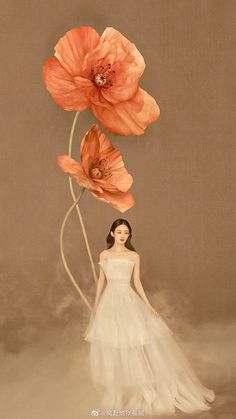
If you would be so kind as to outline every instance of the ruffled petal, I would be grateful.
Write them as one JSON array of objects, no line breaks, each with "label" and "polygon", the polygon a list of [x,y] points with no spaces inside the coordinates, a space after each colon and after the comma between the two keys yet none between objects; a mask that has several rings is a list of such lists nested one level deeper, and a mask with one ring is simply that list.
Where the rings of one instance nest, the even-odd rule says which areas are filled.
[{"label": "ruffled petal", "polygon": [[83,168],[87,176],[91,176],[89,172],[92,165],[99,157],[99,139],[100,131],[99,127],[95,123],[85,135],[82,140],[81,142],[80,149],[80,155]]},{"label": "ruffled petal", "polygon": [[96,31],[92,27],[86,26],[81,26],[81,27],[72,29],[65,34],[58,42],[55,47],[55,57],[59,60],[61,64],[72,76],[81,75],[83,65],[83,61],[86,54],[93,50],[97,45],[99,41],[100,37]]},{"label": "ruffled petal", "polygon": [[81,143],[81,156],[82,164],[87,176],[90,176],[89,170],[93,164],[94,164],[98,161],[106,161],[106,168],[109,172],[109,177],[106,179],[94,179],[94,181],[104,189],[111,192],[119,191],[126,192],[131,186],[133,182],[133,179],[126,169],[120,151],[113,147],[111,140],[100,130],[99,126],[95,124],[86,134]]},{"label": "ruffled petal", "polygon": [[132,68],[132,72],[136,72],[138,78],[141,76],[145,68],[145,63],[143,57],[134,44],[130,42],[127,38],[118,31],[111,27],[107,27],[104,31],[100,39],[98,46],[105,42],[116,45],[117,51],[116,61],[129,63]]},{"label": "ruffled petal", "polygon": [[43,78],[47,88],[56,103],[65,110],[74,110],[81,111],[85,109],[90,106],[90,102],[86,95],[85,89],[77,88],[74,81],[73,77],[62,67],[59,61],[55,57],[51,57],[44,63],[43,68]]},{"label": "ruffled petal", "polygon": [[120,152],[118,149],[112,148],[114,149],[107,152],[103,151],[102,154],[100,150],[100,159],[107,159],[109,168],[110,176],[105,182],[101,179],[97,181],[100,186],[104,185],[103,186],[104,189],[110,191],[118,190],[124,192],[128,191],[133,183],[133,179],[126,169]]},{"label": "ruffled petal", "polygon": [[133,179],[131,175],[126,171],[126,173],[121,172],[120,175],[112,175],[109,179],[109,181],[108,181],[101,179],[97,179],[93,181],[105,191],[112,192],[117,192],[122,191],[120,192],[125,192],[129,190],[133,183]]},{"label": "ruffled petal", "polygon": [[138,92],[131,100],[112,105],[107,102],[107,107],[91,105],[91,109],[94,114],[104,125],[107,129],[115,134],[126,136],[132,134],[140,135],[143,134],[146,127],[160,116],[160,109],[154,98],[141,88],[139,88]]},{"label": "ruffled petal", "polygon": [[100,131],[99,139],[99,143],[100,151],[99,149],[100,156],[102,159],[107,157],[114,149],[114,148],[111,141],[105,134]]},{"label": "ruffled petal", "polygon": [[[101,94],[105,100],[113,104],[120,103],[118,102],[126,101],[133,97],[137,92],[139,88],[139,81],[136,74],[132,73],[132,67],[128,63],[124,62],[123,63],[119,62],[114,65],[111,70],[111,74],[112,86],[107,89],[101,89]],[[114,70],[116,74],[112,75],[112,73]],[[114,75],[114,80],[112,79]],[[108,77],[109,79],[109,74]]]},{"label": "ruffled petal", "polygon": [[61,155],[57,157],[57,162],[63,172],[68,173],[74,178],[79,185],[87,189],[102,192],[102,188],[87,177],[82,167],[78,162],[71,158],[67,155]]},{"label": "ruffled petal", "polygon": [[103,42],[98,45],[95,49],[90,51],[86,56],[84,59],[82,71],[82,75],[85,77],[90,77],[91,75],[91,71],[95,69],[95,72],[100,72],[101,70],[101,66],[103,65],[104,61],[113,65],[115,63],[116,57],[117,49],[115,44],[111,44],[107,42]]},{"label": "ruffled petal", "polygon": [[[111,84],[109,88],[101,88],[101,94],[109,103],[117,103],[128,100],[135,95],[138,89],[139,78],[141,77],[145,67],[145,63],[143,57],[133,43],[132,43],[119,32],[112,28],[106,28],[100,39],[97,48],[88,55],[85,60],[87,69],[91,73],[92,68],[97,73],[101,72]],[[91,96],[90,97],[91,101],[96,105],[97,99],[95,96],[96,103]],[[98,62],[102,65],[99,67],[95,67]]]},{"label": "ruffled petal", "polygon": [[[83,75],[90,78],[93,70],[93,74],[102,73],[111,84],[109,88],[101,88],[100,92],[106,101],[113,103],[117,103],[128,100],[137,93],[139,79],[144,71],[145,65],[143,57],[133,43],[132,43],[119,32],[112,28],[106,28],[96,48],[85,56],[83,68]],[[90,96],[91,103],[95,104],[98,102],[98,98],[94,90]]]},{"label": "ruffled petal", "polygon": [[90,191],[95,198],[109,204],[114,208],[118,210],[123,213],[129,209],[134,206],[135,203],[133,195],[129,192],[124,192],[110,193],[106,191],[103,191],[103,193],[95,192]]}]

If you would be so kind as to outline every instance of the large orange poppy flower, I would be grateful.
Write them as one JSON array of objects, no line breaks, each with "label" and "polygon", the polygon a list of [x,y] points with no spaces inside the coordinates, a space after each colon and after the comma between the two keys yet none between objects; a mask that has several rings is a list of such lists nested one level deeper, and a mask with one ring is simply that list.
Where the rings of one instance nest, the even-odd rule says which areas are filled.
[{"label": "large orange poppy flower", "polygon": [[118,31],[110,27],[106,28],[101,37],[92,27],[83,26],[69,31],[58,41],[55,47],[55,56],[48,59],[43,66],[43,77],[47,88],[56,103],[64,109],[79,111],[90,108],[98,120],[100,120],[109,131],[119,135],[142,134],[147,126],[159,117],[161,111],[154,98],[145,91],[139,87],[139,80],[145,68],[145,63],[142,56],[135,46]]},{"label": "large orange poppy flower", "polygon": [[127,172],[119,150],[113,147],[111,142],[97,125],[93,125],[81,141],[80,150],[81,164],[67,155],[62,155],[57,157],[57,162],[63,171],[70,174],[76,181],[81,186],[89,190],[95,198],[108,203],[123,213],[134,205],[134,199],[132,194],[128,192],[133,182],[132,176]]}]

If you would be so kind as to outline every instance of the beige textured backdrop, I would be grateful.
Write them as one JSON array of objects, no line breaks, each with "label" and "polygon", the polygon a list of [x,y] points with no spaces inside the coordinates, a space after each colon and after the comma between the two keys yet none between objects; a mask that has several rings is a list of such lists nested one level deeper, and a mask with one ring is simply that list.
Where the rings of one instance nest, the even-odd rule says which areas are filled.
[{"label": "beige textured backdrop", "polygon": [[[6,357],[5,372],[14,371],[15,387],[20,382],[22,365],[35,365],[35,359],[29,349],[40,343],[43,336],[47,336],[45,348],[54,348],[55,342],[60,342],[63,333],[63,343],[72,349],[71,324],[75,325],[77,340],[75,344],[85,355],[88,348],[83,346],[82,335],[89,313],[69,282],[61,264],[59,249],[59,230],[62,219],[71,202],[67,180],[55,163],[56,156],[67,152],[69,132],[75,113],[64,111],[53,102],[42,81],[41,71],[43,62],[53,54],[53,48],[59,38],[69,29],[83,25],[91,25],[101,34],[106,26],[113,26],[134,42],[145,58],[146,68],[140,85],[155,97],[161,109],[160,119],[148,127],[143,136],[120,137],[109,134],[113,144],[121,150],[128,169],[134,178],[133,192],[136,198],[136,206],[123,214],[97,201],[87,192],[82,201],[81,206],[94,258],[97,262],[99,252],[105,248],[105,238],[112,221],[121,216],[128,219],[133,228],[133,243],[141,257],[141,278],[148,296],[172,327],[179,333],[199,340],[199,346],[186,347],[191,359],[204,358],[213,384],[211,360],[215,361],[214,372],[220,386],[229,379],[232,369],[224,370],[224,359],[229,360],[233,353],[232,330],[235,317],[236,185],[235,123],[233,90],[235,86],[233,25],[236,7],[234,0],[183,0],[61,1],[11,1],[1,3],[1,113],[1,178],[1,249],[0,253],[1,271],[0,317],[2,353]],[[74,273],[92,303],[94,296],[94,286],[77,218],[72,216],[65,235],[67,257]],[[73,157],[78,159],[80,139],[95,120],[88,109],[80,115],[74,141]],[[46,417],[42,406],[35,402],[35,411],[21,411],[24,419]],[[224,354],[212,355],[222,337],[227,343]],[[26,395],[31,387],[29,378],[25,386]],[[58,366],[63,364],[63,356],[58,354]],[[209,342],[211,350],[207,352],[203,343]],[[14,413],[9,409],[7,419],[13,418]],[[52,411],[57,404],[56,400],[50,404]],[[66,418],[58,411],[55,418]],[[66,419],[79,418],[71,413]],[[58,337],[49,344],[56,333]]]}]

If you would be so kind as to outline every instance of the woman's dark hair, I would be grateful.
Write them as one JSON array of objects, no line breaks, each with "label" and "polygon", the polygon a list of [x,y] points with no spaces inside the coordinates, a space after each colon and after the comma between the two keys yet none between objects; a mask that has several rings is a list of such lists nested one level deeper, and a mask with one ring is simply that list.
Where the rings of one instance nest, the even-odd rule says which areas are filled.
[{"label": "woman's dark hair", "polygon": [[114,221],[111,227],[108,235],[106,239],[107,243],[107,249],[111,248],[113,246],[114,242],[114,238],[111,234],[111,230],[113,233],[117,227],[123,224],[127,226],[129,230],[129,234],[128,238],[125,243],[125,247],[126,247],[130,250],[135,251],[135,249],[133,245],[131,243],[132,234],[132,230],[130,225],[128,221],[125,219],[119,218]]}]

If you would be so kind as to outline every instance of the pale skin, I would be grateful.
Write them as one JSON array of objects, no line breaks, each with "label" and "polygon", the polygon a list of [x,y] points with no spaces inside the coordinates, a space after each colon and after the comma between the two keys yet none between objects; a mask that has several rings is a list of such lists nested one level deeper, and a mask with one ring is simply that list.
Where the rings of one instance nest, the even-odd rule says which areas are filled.
[{"label": "pale skin", "polygon": [[[135,290],[147,306],[148,308],[154,316],[158,316],[159,314],[151,304],[148,299],[144,291],[140,278],[140,256],[134,251],[129,250],[125,245],[130,233],[128,227],[124,224],[122,224],[116,228],[114,232],[111,231],[111,234],[114,238],[114,242],[113,246],[109,249],[105,250],[100,253],[100,262],[107,257],[125,257],[127,255],[134,260],[133,281]],[[96,295],[93,310],[94,315],[98,305],[103,291],[106,280],[106,277],[102,268],[100,266],[100,271],[98,280],[97,284]]]}]

